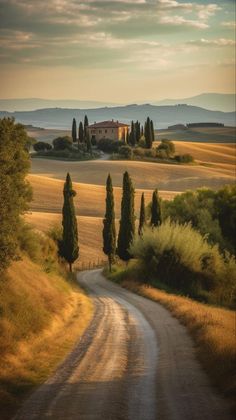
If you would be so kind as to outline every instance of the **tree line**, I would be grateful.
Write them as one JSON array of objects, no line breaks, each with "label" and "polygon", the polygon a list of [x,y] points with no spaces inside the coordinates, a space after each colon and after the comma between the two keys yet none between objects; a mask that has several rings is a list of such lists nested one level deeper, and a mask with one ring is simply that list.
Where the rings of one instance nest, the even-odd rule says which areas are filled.
[{"label": "tree line", "polygon": [[[112,180],[110,174],[108,175],[106,185],[106,211],[103,223],[103,251],[108,257],[109,267],[111,271],[111,265],[114,260],[116,255],[123,261],[128,261],[132,256],[130,249],[135,233],[135,219],[134,198],[135,192],[131,178],[128,172],[126,171],[123,176],[123,192],[121,204],[121,216],[118,237],[116,238],[114,199]],[[160,201],[157,190],[155,190],[152,195],[151,212],[151,219],[150,224],[153,228],[159,226],[162,222]],[[147,224],[147,217],[145,207],[145,200],[144,193],[142,193],[140,207],[138,233],[141,237],[145,225]]]},{"label": "tree line", "polygon": [[79,142],[80,143],[87,143],[88,134],[87,129],[89,123],[87,115],[85,115],[84,120],[84,122],[80,121],[79,123],[78,130],[77,132],[77,123],[75,118],[73,118],[72,123],[71,138],[72,136],[73,143]]},{"label": "tree line", "polygon": [[[106,183],[106,206],[105,215],[103,221],[103,251],[107,256],[110,269],[116,255],[123,261],[128,261],[132,256],[130,252],[130,248],[135,234],[135,219],[134,198],[135,192],[131,178],[127,170],[123,176],[123,192],[121,204],[121,215],[119,232],[117,237],[116,233],[115,218],[115,208],[111,174],[108,175]],[[73,189],[70,174],[68,173],[66,179],[63,192],[64,196],[63,212],[63,217],[62,224],[63,228],[62,239],[59,246],[59,253],[68,263],[71,272],[73,262],[79,257],[78,233],[77,222],[75,213],[75,209],[73,199],[76,193]],[[162,220],[160,201],[157,190],[154,190],[152,197],[150,224],[153,228],[159,226]],[[139,221],[138,233],[141,237],[145,225],[147,224],[147,217],[145,207],[145,198],[143,193],[141,197]]]},{"label": "tree line", "polygon": [[151,149],[153,143],[155,139],[154,126],[153,121],[148,116],[143,126],[138,120],[135,123],[132,119],[131,124],[130,132],[127,139],[128,146],[129,145],[133,147],[134,147],[139,143],[142,138],[144,138],[144,141],[146,148]]}]

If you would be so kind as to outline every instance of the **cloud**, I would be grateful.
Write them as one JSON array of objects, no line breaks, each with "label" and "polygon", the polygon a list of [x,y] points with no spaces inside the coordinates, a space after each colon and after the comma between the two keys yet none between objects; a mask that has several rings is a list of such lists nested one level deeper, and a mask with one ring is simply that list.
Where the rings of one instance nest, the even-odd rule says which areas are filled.
[{"label": "cloud", "polygon": [[236,45],[236,41],[232,39],[226,39],[222,38],[216,39],[207,39],[201,38],[200,40],[192,41],[189,42],[190,44],[200,46],[207,46],[226,47],[231,47]]},{"label": "cloud", "polygon": [[172,16],[162,16],[159,21],[160,23],[165,24],[169,24],[177,26],[187,26],[195,28],[204,29],[208,28],[209,26],[207,23],[196,20],[187,19],[182,16],[176,15]]},{"label": "cloud", "polygon": [[232,29],[236,28],[236,22],[234,21],[223,21],[225,22],[221,22],[221,26],[227,27],[230,28],[234,28]]}]

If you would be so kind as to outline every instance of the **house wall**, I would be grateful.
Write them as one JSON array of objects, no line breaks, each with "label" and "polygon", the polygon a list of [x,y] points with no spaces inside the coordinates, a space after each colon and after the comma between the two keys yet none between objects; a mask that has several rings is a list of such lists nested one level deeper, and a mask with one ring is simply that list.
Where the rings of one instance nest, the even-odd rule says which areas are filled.
[{"label": "house wall", "polygon": [[90,137],[95,136],[96,141],[98,141],[104,138],[106,138],[114,140],[124,140],[128,137],[127,136],[128,127],[121,127],[117,128],[88,128],[89,133]]}]

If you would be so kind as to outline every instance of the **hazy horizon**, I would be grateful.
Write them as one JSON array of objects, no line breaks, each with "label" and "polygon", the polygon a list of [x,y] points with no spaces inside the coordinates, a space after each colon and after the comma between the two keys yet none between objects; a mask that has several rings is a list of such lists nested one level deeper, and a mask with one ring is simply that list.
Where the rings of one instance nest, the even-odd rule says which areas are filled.
[{"label": "hazy horizon", "polygon": [[0,50],[1,62],[0,75],[2,83],[1,98],[27,98],[74,99],[121,103],[161,100],[167,98],[186,98],[206,92],[231,93],[235,92],[235,24],[234,20],[235,6],[234,1],[214,1],[200,0],[196,2],[171,0],[118,0],[114,1],[102,0],[53,0],[36,3],[32,0],[0,0],[1,16],[1,35]]}]

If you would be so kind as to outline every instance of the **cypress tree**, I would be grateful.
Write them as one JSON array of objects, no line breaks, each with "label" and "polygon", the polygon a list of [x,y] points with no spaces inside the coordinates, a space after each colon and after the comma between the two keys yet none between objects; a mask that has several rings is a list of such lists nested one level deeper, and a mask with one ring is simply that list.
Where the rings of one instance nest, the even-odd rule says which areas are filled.
[{"label": "cypress tree", "polygon": [[145,137],[146,147],[150,149],[151,147],[152,149],[152,135],[153,137],[152,133],[151,122],[149,117],[147,117],[147,120],[145,124],[145,135],[144,133]]},{"label": "cypress tree", "polygon": [[62,223],[63,229],[63,234],[61,248],[61,255],[69,264],[69,268],[72,272],[72,263],[78,258],[79,254],[78,238],[77,221],[76,219],[73,198],[76,194],[72,187],[71,177],[69,173],[67,173],[66,181],[64,185],[63,196],[64,194],[64,201],[62,213],[63,215]]},{"label": "cypress tree", "polygon": [[89,124],[88,118],[87,115],[85,115],[84,120],[84,139],[87,135],[87,128]]},{"label": "cypress tree", "polygon": [[110,173],[107,178],[106,187],[106,210],[105,217],[103,220],[103,252],[108,256],[109,268],[111,272],[111,265],[114,258],[115,253],[116,249],[116,236],[115,221],[114,202],[113,189],[112,185],[112,181]]},{"label": "cypress tree", "polygon": [[125,261],[128,261],[131,257],[129,252],[129,248],[132,242],[135,231],[135,226],[134,203],[134,188],[132,184],[132,181],[127,171],[123,175],[123,193],[121,205],[121,214],[120,227],[118,237],[118,242],[117,253],[120,258]]},{"label": "cypress tree", "polygon": [[129,143],[131,146],[135,146],[135,128],[133,120],[131,123],[131,129],[129,137]]},{"label": "cypress tree", "polygon": [[79,131],[78,133],[79,137],[79,141],[81,144],[84,140],[84,131],[83,124],[81,121],[79,124]]},{"label": "cypress tree", "polygon": [[145,205],[145,201],[144,194],[143,192],[141,198],[140,213],[139,224],[138,233],[141,237],[142,234],[142,231],[144,226],[146,222]]},{"label": "cypress tree", "polygon": [[151,225],[152,227],[156,227],[160,225],[162,221],[161,212],[161,207],[160,200],[159,198],[157,189],[155,190],[154,191],[152,196],[151,213]]},{"label": "cypress tree", "polygon": [[154,127],[152,119],[150,122],[151,126],[151,134],[152,142],[156,140],[155,139]]},{"label": "cypress tree", "polygon": [[72,125],[72,138],[73,142],[76,142],[77,138],[77,129],[76,122],[75,118],[73,118]]},{"label": "cypress tree", "polygon": [[136,143],[138,143],[140,139],[141,135],[140,121],[139,123],[138,119],[135,124],[135,139]]},{"label": "cypress tree", "polygon": [[144,135],[144,128],[142,124],[141,129],[141,137],[145,136]]}]

